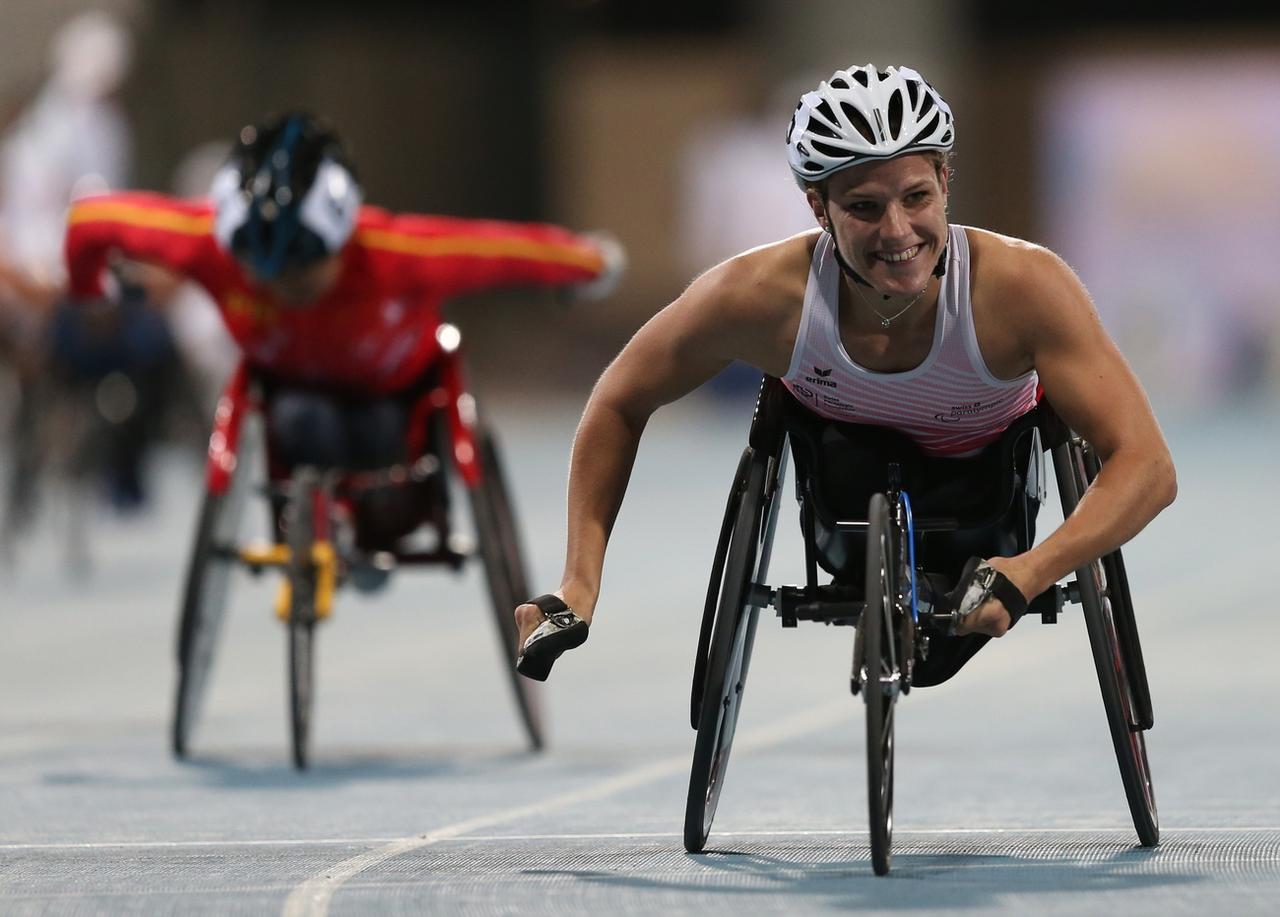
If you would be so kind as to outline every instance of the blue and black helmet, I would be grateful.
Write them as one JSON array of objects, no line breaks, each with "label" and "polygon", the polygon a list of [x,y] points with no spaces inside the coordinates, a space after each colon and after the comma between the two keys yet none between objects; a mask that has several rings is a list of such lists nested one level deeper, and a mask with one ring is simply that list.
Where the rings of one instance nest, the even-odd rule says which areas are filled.
[{"label": "blue and black helmet", "polygon": [[215,236],[224,249],[248,264],[259,278],[270,280],[289,268],[303,267],[338,251],[345,244],[355,226],[362,195],[355,173],[336,134],[326,124],[307,114],[291,112],[242,129],[232,155],[215,178],[211,193],[215,207]]}]

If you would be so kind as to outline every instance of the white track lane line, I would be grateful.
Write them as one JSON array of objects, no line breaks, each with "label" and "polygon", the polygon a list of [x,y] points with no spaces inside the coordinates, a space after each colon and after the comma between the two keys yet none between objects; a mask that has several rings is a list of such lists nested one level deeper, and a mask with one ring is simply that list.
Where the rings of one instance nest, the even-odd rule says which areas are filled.
[{"label": "white track lane line", "polygon": [[[338,846],[351,845],[389,844],[403,839],[393,837],[327,838],[290,838],[243,840],[122,841],[56,843],[0,843],[0,852],[40,851],[176,849],[238,847]],[[956,828],[950,827],[904,829],[895,827],[895,835],[1060,834],[1125,833],[1133,831],[1127,825],[1060,827],[1041,826]],[[585,840],[638,840],[661,839],[680,840],[680,835],[670,831],[658,832],[464,835],[456,839],[474,842]],[[867,835],[864,829],[792,829],[777,827],[770,829],[715,830],[718,837],[837,837]],[[1245,834],[1264,833],[1280,833],[1280,826],[1162,826],[1162,836],[1195,833]]]},{"label": "white track lane line", "polygon": [[[292,891],[282,909],[282,917],[325,917],[333,895],[342,884],[361,872],[404,853],[480,830],[574,805],[600,799],[683,772],[690,767],[690,754],[684,753],[623,772],[609,779],[529,805],[505,809],[440,827],[423,835],[396,840],[377,849],[340,862],[307,880]],[[852,717],[857,707],[844,698],[801,714],[787,717],[735,740],[735,746],[741,754],[777,745]]]}]

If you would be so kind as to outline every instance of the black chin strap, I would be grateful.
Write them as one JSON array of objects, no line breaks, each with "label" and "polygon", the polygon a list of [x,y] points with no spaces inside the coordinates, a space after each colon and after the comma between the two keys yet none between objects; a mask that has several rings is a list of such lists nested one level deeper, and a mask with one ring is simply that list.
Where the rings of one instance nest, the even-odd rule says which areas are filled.
[{"label": "black chin strap", "polygon": [[[834,229],[834,224],[830,217],[829,211],[824,203],[824,209],[827,219],[827,231],[832,238],[835,259],[842,272],[855,282],[870,289],[874,288],[852,268],[841,253]],[[932,272],[933,276],[941,277],[945,275],[948,252],[948,246],[944,244],[941,254]]]}]

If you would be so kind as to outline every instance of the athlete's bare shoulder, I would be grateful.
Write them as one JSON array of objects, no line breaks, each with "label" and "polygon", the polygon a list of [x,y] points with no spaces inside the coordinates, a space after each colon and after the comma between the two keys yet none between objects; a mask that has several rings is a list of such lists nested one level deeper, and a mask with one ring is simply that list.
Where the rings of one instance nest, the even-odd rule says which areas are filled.
[{"label": "athlete's bare shoulder", "polygon": [[712,268],[696,279],[675,304],[693,311],[724,335],[723,343],[732,348],[732,358],[743,360],[768,372],[786,372],[799,323],[812,256],[820,231],[814,230],[746,251]]},{"label": "athlete's bare shoulder", "polygon": [[772,311],[803,300],[811,259],[820,231],[814,230],[751,249],[731,258],[712,268],[695,280],[689,289],[700,295],[726,301],[735,310]]},{"label": "athlete's bare shoulder", "polygon": [[1006,321],[1016,324],[1028,322],[1038,326],[1046,314],[1063,307],[1064,301],[1079,300],[1083,289],[1070,267],[1054,252],[1042,245],[983,229],[966,227],[971,253],[971,283],[975,309],[997,313]]},{"label": "athlete's bare shoulder", "polygon": [[1038,244],[985,229],[970,226],[965,229],[970,248],[971,276],[980,280],[989,277],[1000,282],[1006,282],[1041,260],[1055,257],[1049,250]]},{"label": "athlete's bare shoulder", "polygon": [[1060,256],[1044,246],[982,230],[969,229],[968,234],[972,249],[973,312],[980,343],[985,351],[984,328],[989,339],[1015,345],[1019,353],[1029,356],[1032,365],[1039,369],[1044,355],[1062,347],[1065,342],[1105,338],[1099,318],[1087,290],[1071,268]]}]

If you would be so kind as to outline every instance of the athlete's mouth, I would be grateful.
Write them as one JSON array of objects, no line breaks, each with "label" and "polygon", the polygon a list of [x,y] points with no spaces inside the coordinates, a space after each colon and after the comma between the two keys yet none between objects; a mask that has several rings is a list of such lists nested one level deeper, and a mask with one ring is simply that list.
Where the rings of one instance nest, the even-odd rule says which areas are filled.
[{"label": "athlete's mouth", "polygon": [[898,252],[879,251],[874,253],[874,257],[882,261],[889,263],[901,263],[909,261],[917,255],[921,249],[921,245],[916,245]]}]

